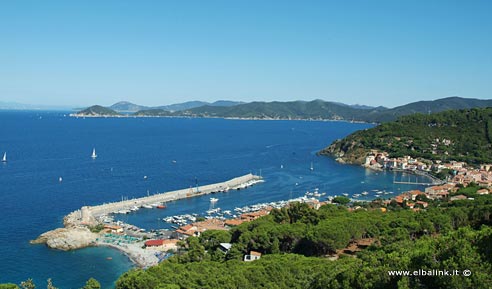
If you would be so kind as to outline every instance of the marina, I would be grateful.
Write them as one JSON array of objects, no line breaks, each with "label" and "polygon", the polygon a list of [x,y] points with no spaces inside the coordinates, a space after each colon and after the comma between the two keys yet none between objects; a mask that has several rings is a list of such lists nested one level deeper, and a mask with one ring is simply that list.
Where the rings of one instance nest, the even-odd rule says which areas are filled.
[{"label": "marina", "polygon": [[[65,222],[65,226],[89,225],[97,223],[96,218],[102,216],[114,213],[125,214],[136,211],[143,207],[150,208],[154,207],[162,209],[165,209],[165,203],[170,201],[210,194],[227,190],[238,190],[247,188],[263,181],[262,177],[251,174],[247,174],[227,181],[194,188],[183,189],[139,198],[110,203],[94,206],[85,206],[78,210],[71,213],[64,218]],[[211,198],[211,202],[217,202],[217,198]]]},{"label": "marina", "polygon": [[[374,191],[397,191],[416,186],[392,185],[393,173],[369,171],[359,167],[343,166],[328,158],[316,157],[315,152],[327,144],[326,130],[331,129],[341,135],[346,135],[357,129],[371,126],[338,122],[270,121],[239,121],[215,119],[78,119],[65,117],[58,113],[8,113],[0,117],[5,126],[7,136],[18,135],[9,143],[2,143],[0,159],[6,151],[8,161],[1,166],[0,182],[4,191],[5,216],[18,220],[15,227],[6,222],[0,224],[6,235],[0,250],[5,261],[0,279],[18,283],[29,277],[41,281],[51,278],[60,281],[56,285],[61,288],[81,287],[90,276],[100,280],[104,288],[110,288],[117,277],[135,265],[138,255],[131,261],[120,253],[134,247],[114,249],[106,243],[68,253],[28,243],[44,232],[63,226],[63,217],[77,210],[80,217],[81,207],[95,207],[121,200],[129,201],[123,207],[106,210],[113,219],[146,231],[142,234],[167,234],[181,225],[164,222],[164,218],[184,215],[206,218],[208,210],[220,208],[220,212],[210,215],[229,219],[262,204],[303,197],[307,191],[314,193],[316,186],[320,194],[327,192],[319,200],[335,195],[371,192],[368,196],[360,196],[358,200],[373,199]],[[204,185],[219,183],[250,173],[257,176],[261,168],[264,183],[240,190],[224,187],[214,194],[193,196],[165,202],[165,208],[157,210],[158,200],[145,202],[136,211],[131,211],[135,200],[161,192],[173,192],[182,189],[196,191],[196,183],[201,191]],[[204,146],[199,143],[190,141],[190,133],[209,145]],[[29,133],[19,135],[22,126],[34,127]],[[37,171],[37,177],[23,173],[27,171]],[[210,200],[211,196],[218,199],[212,208]],[[94,147],[98,158],[90,158]],[[15,271],[9,271],[9,264],[15,264]],[[20,250],[25,250],[25,255],[16,254]],[[42,266],[50,259],[50,266]],[[33,265],[40,269],[33,273]],[[311,161],[315,170],[310,170]]]}]

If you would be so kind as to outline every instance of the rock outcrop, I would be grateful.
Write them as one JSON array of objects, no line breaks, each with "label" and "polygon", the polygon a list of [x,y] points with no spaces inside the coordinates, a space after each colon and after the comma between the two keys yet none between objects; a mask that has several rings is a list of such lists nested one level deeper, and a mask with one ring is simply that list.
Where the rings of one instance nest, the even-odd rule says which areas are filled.
[{"label": "rock outcrop", "polygon": [[36,239],[31,241],[31,244],[41,244],[45,243],[49,247],[55,249],[64,250],[64,251],[82,248],[90,246],[95,242],[98,235],[91,232],[88,228],[82,227],[72,227],[68,228],[61,228],[46,232],[41,235]]}]

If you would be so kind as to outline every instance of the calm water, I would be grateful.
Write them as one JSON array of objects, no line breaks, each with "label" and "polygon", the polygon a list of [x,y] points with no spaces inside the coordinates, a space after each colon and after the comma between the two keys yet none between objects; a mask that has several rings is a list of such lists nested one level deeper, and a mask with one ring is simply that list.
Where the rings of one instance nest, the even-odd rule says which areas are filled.
[{"label": "calm water", "polygon": [[[165,118],[115,119],[80,119],[70,118],[59,112],[0,112],[0,153],[7,151],[8,163],[0,165],[0,216],[2,220],[0,224],[0,282],[20,282],[31,277],[40,287],[44,287],[46,278],[52,278],[58,288],[80,288],[90,276],[98,279],[105,288],[111,288],[119,275],[133,267],[128,259],[117,251],[107,248],[92,248],[69,252],[51,250],[42,245],[30,245],[29,241],[44,232],[62,226],[62,216],[84,205],[91,205],[192,186],[222,181],[251,172],[264,175],[266,182],[246,190],[217,194],[217,207],[232,209],[237,206],[287,199],[299,196],[316,187],[330,195],[375,190],[399,191],[416,188],[412,186],[392,185],[394,174],[372,172],[357,166],[341,165],[326,157],[317,157],[315,153],[336,139],[372,125],[340,122],[274,121],[248,121],[213,119],[169,119]],[[167,226],[158,219],[170,215],[195,212],[202,213],[210,208],[209,197],[199,197],[168,204],[167,210],[143,210],[121,218],[145,228],[162,228]],[[94,146],[99,157],[94,161],[90,157]],[[312,161],[315,171],[308,170]]]}]

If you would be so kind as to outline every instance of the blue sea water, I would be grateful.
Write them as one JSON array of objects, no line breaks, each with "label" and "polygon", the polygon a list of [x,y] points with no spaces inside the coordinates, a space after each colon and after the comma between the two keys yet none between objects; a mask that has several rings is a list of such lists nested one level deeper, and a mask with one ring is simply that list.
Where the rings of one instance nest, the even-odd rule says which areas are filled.
[{"label": "blue sea water", "polygon": [[[251,172],[262,175],[266,182],[245,190],[216,194],[219,200],[216,206],[226,209],[264,202],[283,200],[304,195],[305,191],[317,188],[329,195],[351,194],[374,190],[401,191],[419,187],[404,185],[394,185],[392,181],[402,175],[385,172],[375,172],[356,166],[338,164],[332,158],[316,156],[316,152],[336,139],[373,125],[342,122],[292,121],[260,121],[209,119],[163,118],[72,118],[61,112],[22,112],[0,111],[0,153],[7,152],[8,162],[0,164],[0,283],[9,282],[18,283],[31,277],[42,288],[47,278],[52,278],[56,287],[63,288],[81,288],[88,278],[93,277],[100,281],[104,288],[112,288],[118,276],[133,267],[126,256],[110,248],[90,248],[68,252],[52,250],[42,245],[30,245],[29,241],[44,232],[62,226],[63,216],[85,205],[92,205],[150,194],[227,180]],[[122,217],[126,221],[148,229],[168,227],[161,218],[171,215],[187,213],[202,213],[210,208],[209,195],[169,203],[166,210],[144,210]],[[93,147],[99,156],[94,160],[90,158]],[[309,169],[312,161],[314,166],[313,172]]]}]

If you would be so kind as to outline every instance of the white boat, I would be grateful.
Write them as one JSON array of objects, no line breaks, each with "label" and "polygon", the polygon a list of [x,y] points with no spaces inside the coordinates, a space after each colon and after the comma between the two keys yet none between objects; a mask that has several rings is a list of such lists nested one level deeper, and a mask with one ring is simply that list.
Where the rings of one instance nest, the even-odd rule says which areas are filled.
[{"label": "white boat", "polygon": [[2,159],[2,162],[7,162],[7,156],[5,151]]},{"label": "white boat", "polygon": [[59,182],[62,182],[63,181],[62,177],[59,177]]},{"label": "white boat", "polygon": [[217,202],[218,200],[218,198],[212,198],[214,197],[210,198],[210,202]]},{"label": "white boat", "polygon": [[360,194],[364,195],[366,195],[370,194],[366,191],[365,191]]},{"label": "white boat", "polygon": [[283,165],[281,165],[280,168],[283,169]]},{"label": "white boat", "polygon": [[312,161],[311,163],[310,170],[313,171],[314,170],[313,163]]},{"label": "white boat", "polygon": [[97,156],[95,148],[94,147],[92,153],[91,158],[93,158],[93,159],[97,158]]}]

